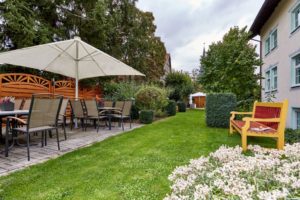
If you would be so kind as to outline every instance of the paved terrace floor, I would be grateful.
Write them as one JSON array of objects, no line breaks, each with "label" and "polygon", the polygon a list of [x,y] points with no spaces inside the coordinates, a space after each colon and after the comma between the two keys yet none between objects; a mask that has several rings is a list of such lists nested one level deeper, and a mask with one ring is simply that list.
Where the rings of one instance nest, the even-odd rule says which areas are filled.
[{"label": "paved terrace floor", "polygon": [[[88,127],[85,132],[80,129],[72,129],[74,130],[67,129],[67,138],[66,142],[64,139],[63,131],[59,128],[60,136],[60,152],[57,148],[56,136],[53,133],[53,138],[48,138],[47,142],[47,146],[41,147],[40,136],[34,136],[31,140],[31,144],[39,144],[30,147],[30,154],[31,158],[30,161],[27,161],[27,151],[26,147],[15,146],[11,149],[9,153],[9,157],[5,157],[3,151],[0,155],[0,176],[6,175],[13,172],[27,167],[35,164],[44,162],[80,148],[85,147],[97,142],[102,141],[110,137],[124,133],[128,131],[143,126],[140,124],[132,124],[132,129],[129,129],[129,126],[126,122],[125,127],[125,131],[122,131],[122,128],[118,127],[112,127],[112,130],[108,130],[108,128],[100,127],[99,133],[92,127]],[[0,145],[1,151],[4,150],[4,146]]]}]

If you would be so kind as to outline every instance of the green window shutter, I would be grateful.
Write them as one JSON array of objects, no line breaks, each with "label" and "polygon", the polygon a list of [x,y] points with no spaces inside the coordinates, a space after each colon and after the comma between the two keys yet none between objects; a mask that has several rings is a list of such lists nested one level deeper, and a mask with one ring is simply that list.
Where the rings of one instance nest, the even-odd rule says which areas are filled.
[{"label": "green window shutter", "polygon": [[274,47],[273,45],[274,48],[277,47],[277,37],[278,39],[277,34],[277,28],[273,33],[273,43]]},{"label": "green window shutter", "polygon": [[292,33],[295,29],[296,28],[295,25],[296,21],[295,23],[295,14],[293,10],[291,13],[291,31]]},{"label": "green window shutter", "polygon": [[292,57],[291,62],[291,86],[294,86],[296,81],[295,78],[296,75],[295,70],[295,61]]},{"label": "green window shutter", "polygon": [[273,90],[274,88],[274,74],[272,68],[270,71],[270,90]]}]

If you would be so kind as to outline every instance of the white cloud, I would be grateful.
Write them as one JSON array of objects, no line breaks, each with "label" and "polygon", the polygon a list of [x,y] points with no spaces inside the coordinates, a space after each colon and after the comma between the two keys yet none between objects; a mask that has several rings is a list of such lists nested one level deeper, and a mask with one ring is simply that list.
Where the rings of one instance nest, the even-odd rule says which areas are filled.
[{"label": "white cloud", "polygon": [[210,0],[139,0],[137,5],[141,10],[153,12],[155,19],[155,23],[157,26],[157,30],[156,34],[161,37],[171,55],[173,68],[180,70],[190,71],[199,65],[199,59],[202,54],[204,41],[206,44],[206,49],[210,43],[221,40],[223,35],[228,31],[230,27],[237,26],[250,26],[259,10],[264,0]]}]

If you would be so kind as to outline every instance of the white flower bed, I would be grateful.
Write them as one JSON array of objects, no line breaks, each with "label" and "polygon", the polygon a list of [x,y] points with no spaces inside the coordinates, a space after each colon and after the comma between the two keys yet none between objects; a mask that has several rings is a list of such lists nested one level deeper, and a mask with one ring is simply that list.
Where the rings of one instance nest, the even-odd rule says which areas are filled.
[{"label": "white flower bed", "polygon": [[209,199],[242,199],[240,200],[257,199],[270,200],[290,198],[300,198],[300,143],[296,143],[292,145],[286,145],[284,151],[279,151],[275,149],[266,149],[259,146],[247,146],[252,153],[246,155],[242,154],[242,149],[238,146],[233,148],[222,146],[216,151],[212,153],[207,157],[201,157],[198,159],[191,160],[189,164],[185,166],[177,167],[169,177],[169,179],[172,183],[171,190],[173,191],[163,200]]}]

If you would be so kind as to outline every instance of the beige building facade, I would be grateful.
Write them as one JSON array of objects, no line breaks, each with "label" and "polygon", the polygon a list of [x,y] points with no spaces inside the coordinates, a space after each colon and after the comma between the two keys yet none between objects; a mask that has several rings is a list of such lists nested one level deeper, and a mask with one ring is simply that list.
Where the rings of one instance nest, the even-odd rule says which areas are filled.
[{"label": "beige building facade", "polygon": [[262,84],[263,89],[261,94],[263,100],[281,101],[285,99],[289,99],[289,111],[287,119],[287,127],[295,129],[300,129],[300,0],[265,0],[265,1],[254,22],[250,30],[253,34],[252,37],[259,35],[261,39],[261,53],[263,63],[262,68],[262,76],[264,77]]}]

